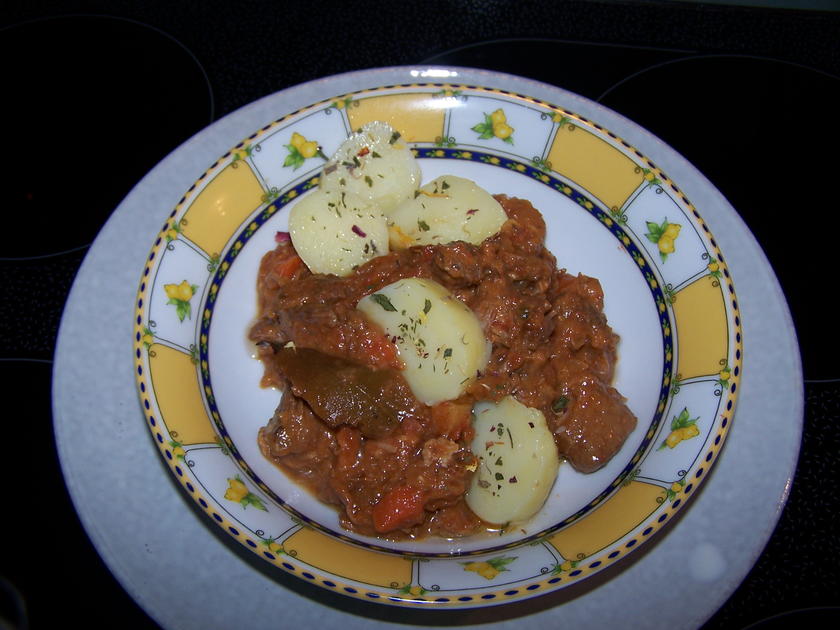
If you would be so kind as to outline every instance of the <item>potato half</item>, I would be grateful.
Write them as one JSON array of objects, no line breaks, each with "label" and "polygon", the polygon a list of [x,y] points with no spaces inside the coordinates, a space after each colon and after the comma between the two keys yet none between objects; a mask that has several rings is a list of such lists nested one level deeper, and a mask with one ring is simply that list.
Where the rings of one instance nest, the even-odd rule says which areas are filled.
[{"label": "potato half", "polygon": [[421,181],[421,172],[419,164],[408,146],[391,126],[383,122],[375,121],[365,125],[357,132],[350,135],[340,146],[324,167],[320,185],[323,190],[352,192],[387,214],[398,205],[413,196]]},{"label": "potato half", "polygon": [[475,437],[470,448],[480,461],[466,496],[467,505],[481,518],[491,523],[504,524],[526,520],[537,512],[544,503],[556,478],[559,466],[559,458],[554,440],[541,411],[524,406],[510,395],[495,403],[483,401],[476,404],[474,410]]},{"label": "potato half", "polygon": [[415,245],[430,245],[443,244],[460,240],[476,244],[497,233],[507,219],[505,212],[491,194],[470,180],[452,175],[443,175],[422,186],[414,197],[398,206],[389,216],[391,246],[395,249],[405,248]]},{"label": "potato half", "polygon": [[489,359],[491,347],[484,335],[480,322],[471,309],[452,295],[442,285],[427,279],[409,278],[395,282],[360,300],[358,307],[372,321],[380,326],[395,342],[405,367],[403,375],[418,400],[428,405],[432,405],[459,397],[485,367]]},{"label": "potato half", "polygon": [[289,216],[289,231],[293,245],[301,258],[313,273],[334,274],[340,276],[347,276],[358,266],[379,255],[388,253],[387,223],[384,215],[364,200],[350,193],[327,191],[318,189],[311,192],[292,207]]}]

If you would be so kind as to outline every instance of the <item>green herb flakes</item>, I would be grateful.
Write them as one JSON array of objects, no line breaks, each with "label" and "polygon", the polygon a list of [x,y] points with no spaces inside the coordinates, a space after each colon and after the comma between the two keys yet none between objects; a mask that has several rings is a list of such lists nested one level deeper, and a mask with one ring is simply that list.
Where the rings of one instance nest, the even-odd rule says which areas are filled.
[{"label": "green herb flakes", "polygon": [[379,304],[385,311],[396,312],[397,310],[386,295],[376,293],[378,294],[372,294],[371,298]]}]

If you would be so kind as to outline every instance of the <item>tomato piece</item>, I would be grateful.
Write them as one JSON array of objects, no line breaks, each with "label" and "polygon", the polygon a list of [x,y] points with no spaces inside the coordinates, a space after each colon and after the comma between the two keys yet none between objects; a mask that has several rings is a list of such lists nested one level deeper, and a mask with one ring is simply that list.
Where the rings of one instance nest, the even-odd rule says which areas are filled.
[{"label": "tomato piece", "polygon": [[273,266],[273,271],[278,277],[285,278],[289,278],[302,266],[302,259],[296,255],[279,261]]},{"label": "tomato piece", "polygon": [[372,512],[374,528],[380,533],[384,533],[421,523],[425,516],[424,506],[425,498],[422,490],[408,486],[399,486],[386,493],[374,507]]}]

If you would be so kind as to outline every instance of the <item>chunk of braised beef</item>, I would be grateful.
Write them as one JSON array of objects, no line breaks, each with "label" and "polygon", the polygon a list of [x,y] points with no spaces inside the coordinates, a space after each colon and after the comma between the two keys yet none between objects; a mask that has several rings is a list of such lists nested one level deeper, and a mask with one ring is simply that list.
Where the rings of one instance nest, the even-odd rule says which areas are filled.
[{"label": "chunk of braised beef", "polygon": [[559,450],[577,471],[591,473],[605,465],[616,454],[636,425],[636,418],[626,405],[624,399],[618,391],[595,376],[580,374],[565,386],[566,402],[560,412],[545,412]]},{"label": "chunk of braised beef", "polygon": [[477,284],[481,280],[482,272],[482,266],[480,258],[480,253],[477,247],[463,241],[458,241],[447,246],[436,249],[433,259],[440,281],[451,289],[460,288]]},{"label": "chunk of braised beef", "polygon": [[539,255],[543,252],[546,233],[546,224],[541,214],[529,201],[508,197],[504,195],[495,195],[508,216],[508,221],[501,227],[501,235],[507,242],[510,250],[525,254]]},{"label": "chunk of braised beef", "polygon": [[389,341],[380,328],[371,322],[355,307],[355,303],[339,302],[334,304],[322,303],[300,303],[294,306],[262,317],[251,328],[250,339],[257,344],[270,344],[275,348],[281,348],[291,342],[298,348],[308,348],[351,361],[368,365],[374,369],[402,368],[402,363],[397,353],[395,345]]},{"label": "chunk of braised beef", "polygon": [[264,457],[271,461],[282,465],[313,490],[318,498],[329,503],[340,503],[329,482],[329,476],[335,461],[336,442],[333,434],[325,424],[319,420],[305,402],[286,391],[269,423],[260,429],[258,436],[258,445]]}]

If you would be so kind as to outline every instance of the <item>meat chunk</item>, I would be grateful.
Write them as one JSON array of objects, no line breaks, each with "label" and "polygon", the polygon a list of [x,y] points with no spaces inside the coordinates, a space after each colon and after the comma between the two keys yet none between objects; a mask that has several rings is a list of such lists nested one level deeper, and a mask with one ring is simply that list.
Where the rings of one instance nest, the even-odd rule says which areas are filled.
[{"label": "meat chunk", "polygon": [[451,289],[455,289],[477,284],[481,280],[482,268],[479,258],[479,248],[463,241],[459,241],[442,248],[436,249],[433,259],[439,280]]},{"label": "meat chunk", "polygon": [[263,456],[291,473],[309,486],[320,500],[330,503],[338,503],[337,497],[328,482],[330,472],[333,467],[337,448],[335,439],[328,427],[318,419],[304,401],[287,392],[283,396],[282,400],[268,424],[258,432],[258,445]]},{"label": "meat chunk", "polygon": [[258,344],[269,344],[280,349],[291,341],[299,348],[309,348],[318,350],[330,355],[365,364],[377,369],[393,368],[400,369],[402,365],[394,345],[388,341],[383,332],[355,309],[355,303],[303,303],[262,318],[251,328],[250,339]]},{"label": "meat chunk", "polygon": [[576,470],[589,474],[599,469],[615,455],[635,427],[637,421],[618,391],[596,378],[582,376],[567,385],[564,409],[557,413],[548,414],[549,425],[554,435],[560,453],[564,455]]}]

